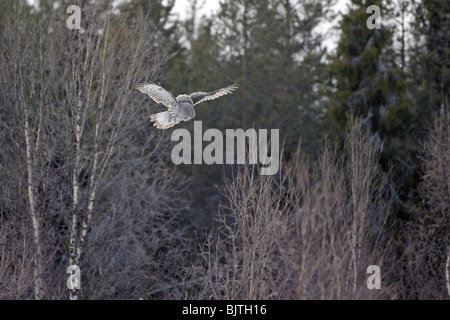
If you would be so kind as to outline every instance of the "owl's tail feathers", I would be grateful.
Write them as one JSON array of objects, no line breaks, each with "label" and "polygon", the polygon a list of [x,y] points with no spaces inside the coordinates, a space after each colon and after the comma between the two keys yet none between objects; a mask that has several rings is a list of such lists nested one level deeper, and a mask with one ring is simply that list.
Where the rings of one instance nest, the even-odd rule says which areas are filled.
[{"label": "owl's tail feathers", "polygon": [[166,112],[161,112],[150,116],[150,121],[154,123],[155,121],[154,126],[159,129],[167,129],[177,124],[175,117],[172,117],[168,111],[164,111]]}]

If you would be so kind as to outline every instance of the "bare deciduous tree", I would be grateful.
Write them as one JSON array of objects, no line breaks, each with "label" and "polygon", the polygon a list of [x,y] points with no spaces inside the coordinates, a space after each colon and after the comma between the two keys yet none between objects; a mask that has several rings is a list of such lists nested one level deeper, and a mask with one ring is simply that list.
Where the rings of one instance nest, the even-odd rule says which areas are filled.
[{"label": "bare deciduous tree", "polygon": [[258,175],[252,167],[241,168],[232,181],[228,182],[226,194],[230,204],[221,214],[217,239],[210,237],[203,252],[205,264],[205,288],[200,295],[205,298],[226,299],[347,299],[393,297],[393,291],[388,282],[383,282],[382,290],[368,290],[365,280],[368,276],[366,272],[368,265],[378,265],[386,275],[393,268],[385,255],[389,248],[388,233],[385,223],[391,206],[388,179],[379,166],[380,145],[376,137],[364,132],[358,119],[349,132],[344,148],[344,157],[340,158],[332,148],[326,146],[317,166],[312,168],[299,152],[296,161],[284,167],[279,179]]},{"label": "bare deciduous tree", "polygon": [[[9,290],[0,292],[2,297],[29,298],[32,291],[37,300],[67,297],[67,266],[75,264],[81,268],[81,287],[86,298],[133,298],[171,295],[166,289],[183,282],[185,261],[189,246],[178,226],[177,215],[183,204],[178,195],[185,185],[185,180],[179,177],[174,166],[168,162],[170,147],[168,136],[151,129],[148,116],[153,112],[144,97],[134,90],[135,83],[149,79],[158,79],[164,53],[158,45],[156,25],[143,14],[128,25],[112,11],[111,4],[100,1],[83,7],[83,30],[69,30],[59,18],[56,10],[47,11],[40,16],[26,16],[20,2],[2,32],[0,62],[1,139],[1,172],[0,227],[3,232],[0,244],[0,284]],[[80,294],[74,290],[69,297],[76,299]],[[7,279],[10,275],[18,275],[15,282]],[[182,294],[182,285],[172,295]]]},{"label": "bare deciduous tree", "polygon": [[407,247],[405,254],[405,269],[403,279],[405,288],[401,291],[405,298],[426,299],[450,299],[449,279],[450,243],[450,177],[449,173],[450,161],[450,118],[448,110],[442,109],[441,113],[437,115],[430,130],[428,137],[424,144],[424,169],[420,191],[422,202],[420,207],[415,208],[416,218],[408,224]]}]

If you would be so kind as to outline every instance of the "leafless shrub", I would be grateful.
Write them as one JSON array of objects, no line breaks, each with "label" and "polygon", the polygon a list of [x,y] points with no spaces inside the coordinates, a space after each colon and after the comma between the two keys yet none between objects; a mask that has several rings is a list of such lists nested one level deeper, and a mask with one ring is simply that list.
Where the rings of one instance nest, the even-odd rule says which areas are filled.
[{"label": "leafless shrub", "polygon": [[392,266],[388,262],[385,255],[389,250],[388,236],[385,223],[390,207],[389,183],[378,164],[380,145],[375,137],[362,130],[360,121],[356,121],[347,136],[343,158],[338,157],[338,153],[327,145],[317,165],[313,169],[299,152],[295,162],[284,167],[279,179],[258,175],[252,167],[241,167],[234,179],[227,182],[226,194],[231,207],[221,211],[219,235],[215,238],[211,236],[204,247],[203,255],[206,266],[205,287],[201,293],[201,297],[219,299],[356,299],[394,297],[388,283],[384,281],[381,290],[368,290],[366,283],[368,265],[379,265],[383,276],[389,273]]},{"label": "leafless shrub", "polygon": [[327,145],[319,158],[319,163],[310,177],[310,171],[303,161],[298,162],[295,191],[293,196],[297,197],[299,205],[296,212],[296,229],[292,235],[290,248],[299,248],[297,252],[291,249],[289,255],[296,265],[296,272],[291,276],[298,278],[296,290],[290,293],[290,297],[305,299],[358,299],[391,297],[388,281],[382,281],[382,290],[368,290],[366,283],[367,275],[366,270],[369,265],[378,265],[381,269],[381,276],[387,276],[393,266],[386,260],[389,256],[388,231],[385,223],[391,206],[391,197],[388,176],[384,174],[378,164],[381,148],[376,136],[372,136],[363,130],[360,120],[356,120],[347,133],[342,155]]},{"label": "leafless shrub", "polygon": [[[111,165],[114,174],[98,195],[101,200],[88,241],[85,270],[90,275],[86,277],[85,290],[90,299],[133,298],[180,298],[179,288],[184,279],[184,270],[189,254],[189,243],[177,222],[177,212],[184,204],[180,197],[181,192],[187,185],[186,180],[167,168],[161,155],[150,154],[144,157],[137,154],[127,154],[125,149],[115,163]],[[135,149],[128,152],[141,153],[142,150]]]},{"label": "leafless shrub", "polygon": [[261,176],[255,167],[240,166],[234,178],[226,181],[226,195],[229,201],[229,207],[221,210],[219,221],[221,225],[220,233],[217,238],[210,236],[206,244],[203,254],[206,264],[205,287],[201,294],[206,298],[221,299],[267,299],[278,296],[282,290],[280,283],[284,276],[276,271],[273,266],[280,263],[279,246],[280,240],[287,231],[289,216],[283,212],[288,205],[282,202],[283,194],[277,193],[275,179],[270,176]]},{"label": "leafless shrub", "polygon": [[31,247],[32,240],[29,235],[29,227],[17,218],[13,224],[11,221],[5,222],[6,218],[2,216],[0,223],[0,299],[22,299],[28,297],[32,292],[30,288],[33,281],[33,250]]},{"label": "leafless shrub", "polygon": [[449,173],[450,163],[450,118],[448,110],[443,112],[435,118],[427,139],[424,145],[424,169],[420,191],[422,206],[414,208],[417,218],[407,225],[407,245],[404,262],[405,266],[404,277],[404,287],[402,291],[405,298],[414,299],[450,299],[450,293],[450,191],[450,177]]}]

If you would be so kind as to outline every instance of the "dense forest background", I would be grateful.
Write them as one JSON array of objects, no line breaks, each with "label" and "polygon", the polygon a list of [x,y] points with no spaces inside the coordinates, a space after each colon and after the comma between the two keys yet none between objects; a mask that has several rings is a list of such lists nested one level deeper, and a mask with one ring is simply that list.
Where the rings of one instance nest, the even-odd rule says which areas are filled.
[{"label": "dense forest background", "polygon": [[[42,0],[35,7],[22,0],[0,0],[0,299],[279,299],[450,299],[450,120],[448,100],[449,73],[450,1],[442,0],[349,0],[344,15],[334,12],[335,0],[221,0],[219,12],[209,17],[199,17],[201,1],[191,0],[186,20],[180,20],[173,13],[174,0],[83,1]],[[149,115],[163,109],[133,88],[137,83],[149,80],[160,84],[175,94],[214,90],[236,82],[240,88],[233,95],[196,106],[197,118],[205,128],[279,129],[283,144],[280,170],[275,176],[260,176],[258,165],[174,165],[171,160],[171,130],[158,130],[149,123]],[[68,29],[66,8],[74,3],[81,7],[81,29]],[[68,266],[76,264],[81,269],[81,290],[67,290]],[[382,279],[380,291],[366,288],[369,265],[379,265]],[[368,5],[381,7],[381,29],[368,29]],[[326,51],[331,35],[319,31],[329,21],[336,21],[337,44],[332,51]],[[174,127],[194,130],[192,121]]]}]

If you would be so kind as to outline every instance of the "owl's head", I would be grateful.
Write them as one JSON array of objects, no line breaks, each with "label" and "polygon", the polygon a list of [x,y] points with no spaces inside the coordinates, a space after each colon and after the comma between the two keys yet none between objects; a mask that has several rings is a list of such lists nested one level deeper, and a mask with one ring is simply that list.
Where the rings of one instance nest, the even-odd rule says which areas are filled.
[{"label": "owl's head", "polygon": [[193,100],[192,99],[189,95],[183,94],[178,96],[176,97],[178,98],[176,98],[179,103],[188,103],[192,105],[193,104]]}]

